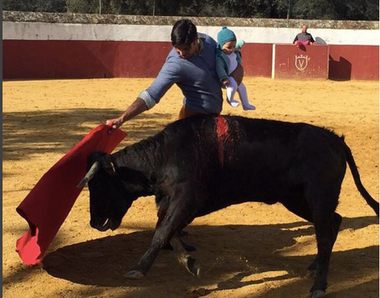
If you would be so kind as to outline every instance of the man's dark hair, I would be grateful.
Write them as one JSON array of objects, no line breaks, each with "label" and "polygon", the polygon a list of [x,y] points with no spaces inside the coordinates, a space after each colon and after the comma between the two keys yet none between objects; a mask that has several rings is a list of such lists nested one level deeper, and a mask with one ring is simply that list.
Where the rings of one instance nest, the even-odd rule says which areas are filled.
[{"label": "man's dark hair", "polygon": [[171,39],[173,47],[184,44],[189,45],[193,43],[197,38],[197,31],[196,27],[190,20],[186,19],[181,19],[176,22],[173,27],[171,34]]}]

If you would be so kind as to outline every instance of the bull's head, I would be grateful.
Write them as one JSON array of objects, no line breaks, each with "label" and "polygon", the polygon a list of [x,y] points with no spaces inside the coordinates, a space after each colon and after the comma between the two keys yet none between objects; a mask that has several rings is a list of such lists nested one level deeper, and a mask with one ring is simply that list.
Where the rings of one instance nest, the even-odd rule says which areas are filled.
[{"label": "bull's head", "polygon": [[100,231],[105,231],[108,229],[114,230],[118,228],[124,216],[132,204],[133,200],[137,197],[133,197],[125,188],[121,179],[115,170],[109,154],[98,152],[89,154],[87,167],[88,171],[85,177],[78,185],[80,188],[88,182],[88,184],[90,195],[90,213],[91,217],[90,222],[91,227],[98,229]]}]

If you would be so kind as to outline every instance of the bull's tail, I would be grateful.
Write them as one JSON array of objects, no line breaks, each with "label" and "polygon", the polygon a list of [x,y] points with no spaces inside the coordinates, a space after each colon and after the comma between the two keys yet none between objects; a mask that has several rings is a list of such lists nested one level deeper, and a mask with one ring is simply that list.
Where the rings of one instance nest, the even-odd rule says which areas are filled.
[{"label": "bull's tail", "polygon": [[363,185],[361,181],[359,173],[351,151],[347,144],[343,141],[343,145],[345,150],[346,156],[346,160],[349,166],[356,186],[358,190],[363,197],[366,201],[369,206],[376,212],[377,216],[379,216],[379,203],[372,198]]}]

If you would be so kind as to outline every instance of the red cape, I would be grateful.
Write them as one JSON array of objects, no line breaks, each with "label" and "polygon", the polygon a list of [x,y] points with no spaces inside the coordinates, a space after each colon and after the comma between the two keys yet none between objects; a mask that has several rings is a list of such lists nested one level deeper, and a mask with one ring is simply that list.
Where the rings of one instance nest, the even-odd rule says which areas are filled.
[{"label": "red cape", "polygon": [[31,191],[21,203],[16,210],[29,224],[29,231],[24,234],[16,243],[16,250],[23,262],[27,265],[35,265],[42,261],[43,256],[71,209],[82,189],[76,187],[86,173],[87,157],[92,151],[104,151],[110,154],[122,140],[126,137],[126,133],[118,129],[109,134],[108,131],[110,127],[103,124],[94,129],[79,143],[74,147],[65,155],[47,172],[42,177]]}]

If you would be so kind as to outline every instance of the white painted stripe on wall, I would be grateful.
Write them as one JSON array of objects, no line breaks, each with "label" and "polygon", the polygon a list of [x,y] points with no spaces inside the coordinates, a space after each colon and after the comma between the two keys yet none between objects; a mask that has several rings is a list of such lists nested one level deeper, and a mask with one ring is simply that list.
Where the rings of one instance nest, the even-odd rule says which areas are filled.
[{"label": "white painted stripe on wall", "polygon": [[[317,29],[309,28],[308,31],[316,41],[323,41],[327,44],[363,45],[379,45],[380,41],[379,30],[356,30],[334,29]],[[296,28],[284,28],[242,27],[228,27],[234,31],[238,39],[242,39],[249,43],[292,43],[296,35],[302,31]],[[222,28],[210,27],[199,27],[198,30],[206,33],[216,38],[218,31]]]},{"label": "white painted stripe on wall", "polygon": [[273,44],[272,47],[272,62],[271,77],[273,80],[275,77],[275,62],[276,48],[276,44]]},{"label": "white painted stripe on wall", "polygon": [[77,40],[100,41],[170,41],[170,35],[172,26],[167,26],[147,25],[143,26],[137,25],[119,25],[97,24],[67,24],[57,23],[7,22],[3,22],[3,40]]},{"label": "white painted stripe on wall", "polygon": [[[25,22],[3,22],[3,40],[77,40],[100,41],[149,41],[170,42],[170,35],[172,26],[144,25],[123,25],[101,24],[76,24]],[[324,42],[328,44],[347,45],[379,45],[380,41],[379,30],[355,30],[333,29],[317,29],[309,28],[308,31],[318,41]],[[249,43],[292,43],[294,38],[300,31],[300,29],[294,28],[274,28],[252,27],[228,27],[236,33],[238,39],[242,39]],[[217,34],[221,27],[205,26],[198,26],[198,31],[208,34],[216,39]]]}]

